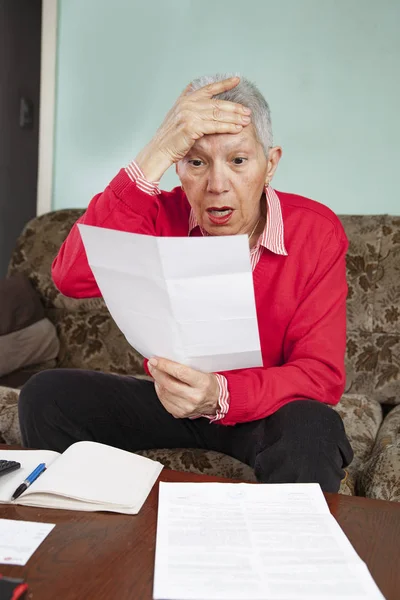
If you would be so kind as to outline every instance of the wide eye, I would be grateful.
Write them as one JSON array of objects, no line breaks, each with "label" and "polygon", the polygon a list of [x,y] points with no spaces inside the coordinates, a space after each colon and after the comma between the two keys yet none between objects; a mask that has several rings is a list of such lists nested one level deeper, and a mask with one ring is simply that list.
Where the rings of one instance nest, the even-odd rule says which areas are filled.
[{"label": "wide eye", "polygon": [[243,165],[247,159],[246,159],[242,157],[236,157],[233,159],[233,163],[236,165]]},{"label": "wide eye", "polygon": [[193,159],[188,161],[190,165],[191,164],[195,167],[199,167],[203,165],[203,162],[199,159]]}]

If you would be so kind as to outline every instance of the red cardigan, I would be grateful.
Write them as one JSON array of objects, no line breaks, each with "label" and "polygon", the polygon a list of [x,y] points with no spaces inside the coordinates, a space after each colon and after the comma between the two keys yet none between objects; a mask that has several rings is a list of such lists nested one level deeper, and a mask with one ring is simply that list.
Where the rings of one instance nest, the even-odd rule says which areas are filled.
[{"label": "red cardigan", "polygon": [[[288,402],[305,398],[336,405],[344,391],[345,379],[344,359],[346,339],[346,300],[347,290],[345,260],[348,242],[340,221],[330,209],[314,201],[292,194],[277,192],[280,201],[284,226],[284,237],[287,256],[278,255],[265,248],[253,273],[254,286],[263,363],[263,367],[221,372],[227,378],[230,400],[228,413],[219,423],[228,425],[260,419],[273,413]],[[120,230],[160,236],[187,236],[190,206],[181,187],[154,196],[145,193],[121,170],[104,192],[94,197],[85,213],[77,222]],[[64,295],[79,298],[101,296],[90,268],[76,223],[53,261],[52,273],[55,284]]]}]

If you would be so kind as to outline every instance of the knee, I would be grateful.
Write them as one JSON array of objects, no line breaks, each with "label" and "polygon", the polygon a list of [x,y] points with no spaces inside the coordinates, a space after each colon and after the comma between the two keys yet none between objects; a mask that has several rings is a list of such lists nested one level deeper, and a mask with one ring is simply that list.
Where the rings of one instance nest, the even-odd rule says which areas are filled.
[{"label": "knee", "polygon": [[342,420],[338,414],[329,406],[313,400],[300,400],[289,403],[277,411],[272,417],[275,421],[274,425],[281,436],[283,436],[294,444],[298,443],[302,445],[316,446],[320,447],[323,443],[331,444],[345,438],[345,432]]},{"label": "knee", "polygon": [[276,448],[280,448],[293,463],[322,463],[329,461],[341,462],[345,466],[351,463],[353,456],[353,451],[347,438],[341,417],[331,407],[313,400],[299,400],[285,405],[270,417],[272,427],[268,429],[269,443],[273,443]]},{"label": "knee", "polygon": [[19,404],[25,407],[29,407],[33,404],[35,404],[46,398],[47,394],[42,394],[45,390],[50,388],[49,381],[51,378],[51,371],[42,371],[32,376],[23,387],[20,393],[19,400]]},{"label": "knee", "polygon": [[42,371],[32,376],[23,387],[20,393],[18,402],[19,418],[22,423],[32,415],[37,414],[43,414],[46,407],[53,403],[55,397],[59,396],[60,384],[62,388],[62,376],[60,381],[60,374],[63,370],[53,369],[52,370]]},{"label": "knee", "polygon": [[318,482],[324,491],[337,491],[344,475],[343,468],[351,462],[353,453],[345,432],[342,420],[338,414],[328,406],[311,400],[301,400],[285,405],[269,418],[270,422],[267,426],[266,447],[256,456],[255,469],[258,480],[266,482]]}]

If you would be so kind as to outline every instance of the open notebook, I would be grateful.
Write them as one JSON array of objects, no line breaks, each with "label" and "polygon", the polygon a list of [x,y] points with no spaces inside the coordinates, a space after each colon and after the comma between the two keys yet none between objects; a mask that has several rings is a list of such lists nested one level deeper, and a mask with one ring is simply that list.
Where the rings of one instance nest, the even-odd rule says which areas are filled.
[{"label": "open notebook", "polygon": [[109,511],[128,514],[137,514],[147,497],[163,467],[160,463],[129,452],[95,442],[84,441],[73,444],[62,454],[45,450],[0,450],[0,459],[15,460],[21,463],[20,469],[0,477],[0,503],[10,503],[13,492],[40,463],[45,462],[47,469],[15,502],[16,504],[49,508],[89,511]]}]

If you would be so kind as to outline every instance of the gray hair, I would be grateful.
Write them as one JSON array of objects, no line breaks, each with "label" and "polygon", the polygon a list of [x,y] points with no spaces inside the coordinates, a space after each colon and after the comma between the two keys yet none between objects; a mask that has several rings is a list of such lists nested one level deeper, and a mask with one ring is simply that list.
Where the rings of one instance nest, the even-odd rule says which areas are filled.
[{"label": "gray hair", "polygon": [[238,74],[226,73],[221,73],[209,76],[202,76],[193,80],[191,84],[193,92],[209,84],[224,80],[234,76],[240,77],[240,81],[238,85],[231,90],[218,94],[214,97],[222,100],[239,103],[251,109],[251,117],[256,133],[257,137],[263,148],[266,157],[268,157],[268,151],[273,145],[273,139],[271,119],[269,106],[264,97],[255,85],[247,79]]}]

